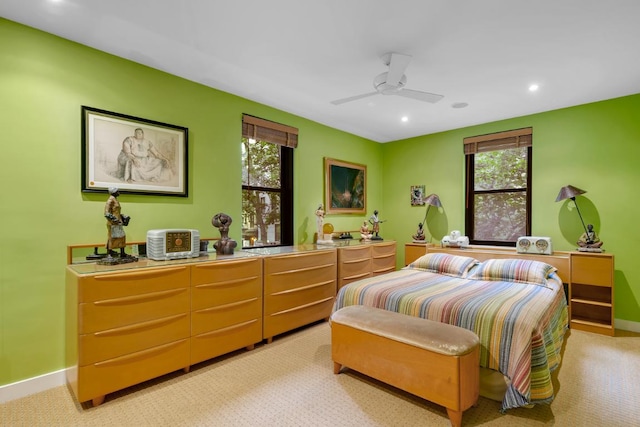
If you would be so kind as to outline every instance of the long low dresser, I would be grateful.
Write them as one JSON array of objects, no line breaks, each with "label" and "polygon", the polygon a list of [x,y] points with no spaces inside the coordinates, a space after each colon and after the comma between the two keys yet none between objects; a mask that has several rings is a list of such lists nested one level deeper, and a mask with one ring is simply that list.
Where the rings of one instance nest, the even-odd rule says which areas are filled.
[{"label": "long low dresser", "polygon": [[106,266],[89,263],[68,265],[66,272],[66,351],[67,381],[79,402],[91,401],[95,405],[101,404],[108,393],[181,369],[188,371],[191,365],[244,347],[251,348],[262,339],[262,259],[251,254],[239,252],[232,256],[218,257],[214,254],[196,259],[168,261],[141,260],[134,263]]},{"label": "long low dresser", "polygon": [[[101,265],[73,257],[73,247],[69,247],[66,274],[66,349],[67,382],[79,402],[90,402],[94,405],[102,404],[107,394],[177,370],[188,371],[192,365],[244,348],[249,350],[262,341],[270,342],[276,336],[320,320],[329,318],[338,287],[338,246],[300,245],[296,246],[257,248],[220,256],[211,253],[195,258],[166,261],[154,261],[142,258],[136,262],[114,265]],[[367,250],[367,274],[380,274],[395,269],[395,241],[370,245],[359,245],[354,242],[354,246]],[[78,245],[86,249],[89,245]]]}]

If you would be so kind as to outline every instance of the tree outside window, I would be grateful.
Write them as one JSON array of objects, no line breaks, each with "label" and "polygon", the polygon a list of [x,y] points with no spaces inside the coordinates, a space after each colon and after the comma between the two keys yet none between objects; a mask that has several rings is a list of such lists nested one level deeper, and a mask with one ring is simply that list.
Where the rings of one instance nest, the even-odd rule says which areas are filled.
[{"label": "tree outside window", "polygon": [[242,138],[242,246],[244,247],[274,245],[282,244],[281,231],[281,197],[282,191],[281,168],[282,150],[286,149],[279,145],[257,140]]}]

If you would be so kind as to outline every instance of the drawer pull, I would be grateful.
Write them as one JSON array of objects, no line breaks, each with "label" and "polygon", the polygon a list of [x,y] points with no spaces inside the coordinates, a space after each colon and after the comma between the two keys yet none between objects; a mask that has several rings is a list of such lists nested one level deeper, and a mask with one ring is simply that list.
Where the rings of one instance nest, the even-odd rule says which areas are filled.
[{"label": "drawer pull", "polygon": [[257,319],[253,319],[248,321],[223,328],[203,334],[197,336],[198,338],[203,337],[209,337],[226,333],[233,330],[242,328],[254,323],[257,322]]},{"label": "drawer pull", "polygon": [[93,303],[96,306],[107,306],[114,305],[133,304],[165,298],[180,294],[188,290],[185,288],[176,289],[145,294],[119,298],[97,301]]},{"label": "drawer pull", "polygon": [[367,262],[371,259],[369,258],[365,258],[361,259],[358,259],[354,260],[344,261],[341,263],[346,264],[353,264]]},{"label": "drawer pull", "polygon": [[393,257],[396,255],[392,253],[390,254],[380,255],[372,257],[375,259],[380,259]]},{"label": "drawer pull", "polygon": [[94,336],[99,337],[107,337],[117,335],[124,335],[133,333],[148,329],[153,329],[173,322],[181,318],[183,318],[188,315],[185,312],[180,314],[160,319],[155,319],[151,321],[143,322],[135,324],[94,333]]},{"label": "drawer pull", "polygon": [[333,300],[334,297],[330,297],[310,303],[292,308],[290,309],[271,314],[271,316],[274,316],[281,315],[311,307],[315,305],[323,304],[324,303]]},{"label": "drawer pull", "polygon": [[220,282],[203,284],[197,285],[194,287],[199,288],[206,288],[223,287],[231,285],[239,284],[240,283],[252,281],[258,278],[260,276],[250,276],[252,277],[247,277],[233,280],[229,280]]},{"label": "drawer pull", "polygon": [[145,359],[151,356],[169,351],[182,344],[186,343],[186,340],[181,340],[155,347],[135,353],[95,363],[94,366],[97,368],[106,368],[119,365],[127,364],[137,360]]},{"label": "drawer pull", "polygon": [[356,275],[344,277],[341,279],[346,280],[352,280],[368,276],[371,273],[367,272],[365,273],[363,273]]},{"label": "drawer pull", "polygon": [[270,275],[277,276],[275,275],[293,274],[295,273],[309,271],[323,269],[329,267],[331,267],[335,265],[334,263],[328,263],[330,264],[325,264],[317,266],[313,266],[304,268],[296,269],[292,269],[280,272],[273,273]]},{"label": "drawer pull", "polygon": [[343,247],[345,248],[340,248],[341,251],[348,252],[355,252],[359,251],[364,252],[368,252],[370,248],[368,247],[363,247],[365,248],[359,247]]},{"label": "drawer pull", "polygon": [[230,261],[220,264],[216,264],[216,263],[201,265],[203,264],[195,265],[193,266],[197,269],[223,269],[228,266],[230,265],[239,264],[248,264],[252,263],[257,262],[257,259],[252,259],[250,260],[240,260]]},{"label": "drawer pull", "polygon": [[252,303],[258,300],[258,298],[251,298],[253,299],[245,300],[241,301],[227,304],[214,307],[210,307],[205,309],[199,310],[196,312],[201,313],[219,311],[226,310],[230,308],[234,308],[240,306]]},{"label": "drawer pull", "polygon": [[306,290],[325,286],[329,284],[335,283],[334,279],[329,281],[321,282],[313,284],[306,286],[290,289],[285,290],[280,292],[269,294],[273,296],[286,294],[293,293]]},{"label": "drawer pull", "polygon": [[180,272],[186,270],[187,267],[174,267],[170,268],[164,268],[152,271],[139,271],[133,272],[112,274],[106,275],[100,275],[94,276],[95,280],[110,281],[122,281],[123,279],[130,280],[136,280],[155,277],[160,276],[166,276],[167,273]]}]

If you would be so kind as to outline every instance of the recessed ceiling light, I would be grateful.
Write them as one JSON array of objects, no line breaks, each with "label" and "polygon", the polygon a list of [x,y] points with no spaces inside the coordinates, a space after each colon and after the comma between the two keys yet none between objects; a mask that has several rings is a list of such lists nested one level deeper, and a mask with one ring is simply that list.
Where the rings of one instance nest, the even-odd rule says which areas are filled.
[{"label": "recessed ceiling light", "polygon": [[401,119],[402,122],[408,122],[408,120],[409,120],[407,116],[403,116]]},{"label": "recessed ceiling light", "polygon": [[468,103],[464,102],[456,102],[451,105],[452,108],[461,109],[459,108],[464,108],[468,106]]},{"label": "recessed ceiling light", "polygon": [[534,92],[538,90],[539,89],[539,85],[535,84],[531,84],[529,87],[529,91]]}]

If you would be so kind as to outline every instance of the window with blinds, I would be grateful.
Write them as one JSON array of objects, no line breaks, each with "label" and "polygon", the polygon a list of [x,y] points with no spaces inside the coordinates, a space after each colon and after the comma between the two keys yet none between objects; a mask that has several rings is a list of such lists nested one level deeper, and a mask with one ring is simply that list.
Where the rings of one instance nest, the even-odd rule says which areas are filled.
[{"label": "window with blinds", "polygon": [[298,145],[298,129],[289,126],[248,115],[243,115],[241,144],[242,152],[242,247],[281,246],[293,244],[293,149]]},{"label": "window with blinds", "polygon": [[531,234],[531,190],[532,128],[524,128],[503,132],[466,138],[463,142],[466,168],[466,198],[465,221],[466,232],[472,244],[515,246],[518,237]]}]

